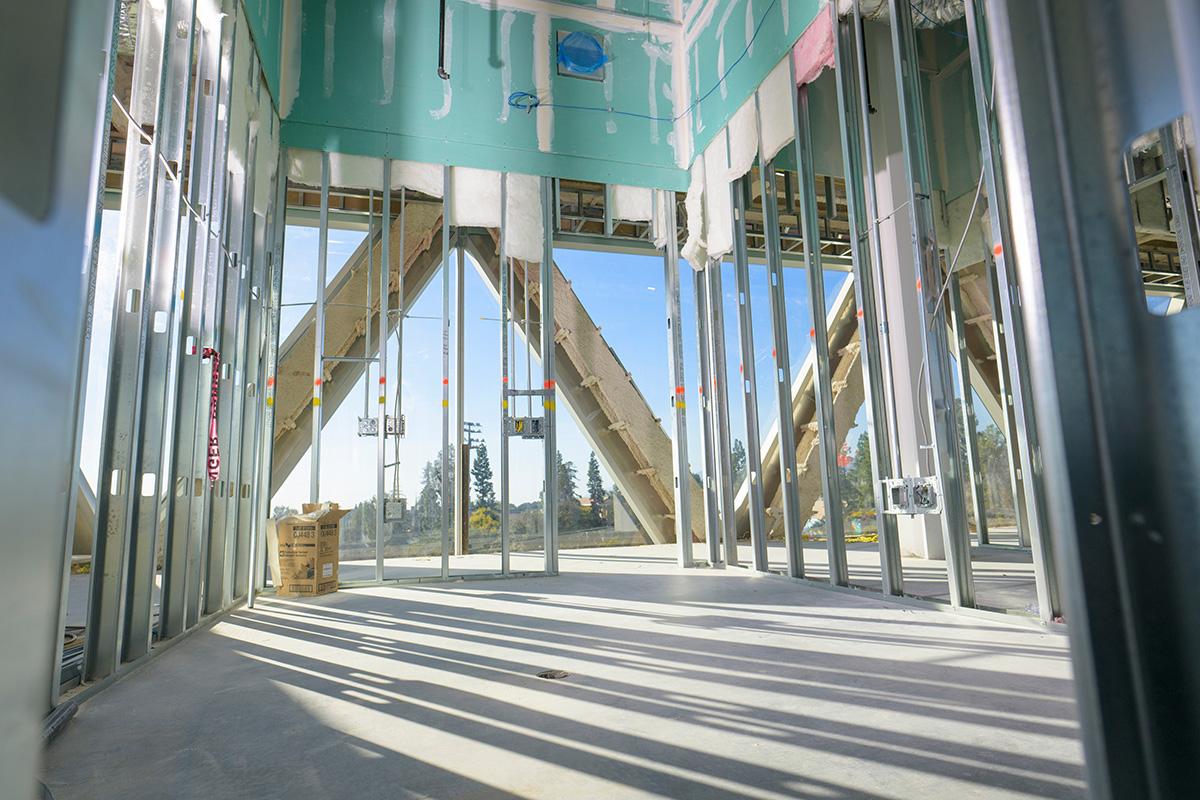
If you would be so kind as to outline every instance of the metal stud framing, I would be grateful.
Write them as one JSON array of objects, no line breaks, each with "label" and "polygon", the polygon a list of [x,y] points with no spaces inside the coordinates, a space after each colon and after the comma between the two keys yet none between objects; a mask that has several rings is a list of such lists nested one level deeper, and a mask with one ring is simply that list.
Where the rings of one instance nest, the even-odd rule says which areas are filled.
[{"label": "metal stud framing", "polygon": [[727,378],[727,366],[725,350],[725,331],[722,281],[720,260],[715,260],[701,278],[707,282],[709,355],[711,364],[712,411],[716,445],[715,475],[720,534],[724,546],[723,551],[725,564],[736,567],[738,560],[735,519],[735,488],[733,484]]},{"label": "metal stud framing", "polygon": [[134,448],[142,406],[141,381],[147,331],[151,323],[144,300],[149,288],[155,190],[160,166],[157,157],[159,138],[145,140],[138,134],[161,130],[162,101],[167,9],[149,6],[140,16],[135,56],[124,182],[125,208],[121,216],[120,265],[114,303],[113,342],[104,417],[92,573],[84,671],[89,678],[103,678],[117,670],[125,637],[126,590],[132,571],[130,551],[136,516],[132,498],[140,494],[141,473]]},{"label": "metal stud framing", "polygon": [[861,112],[867,104],[860,90],[865,60],[859,57],[861,45],[857,16],[838,22],[835,40],[835,79],[838,85],[838,103],[855,287],[858,307],[864,390],[867,401],[867,425],[881,565],[882,585],[885,594],[895,596],[903,594],[903,584],[896,517],[887,513],[881,481],[899,476],[893,455],[893,427],[888,411],[892,387],[887,351],[885,314],[879,302],[879,294],[883,289],[883,275],[879,256],[878,225],[872,224],[865,230],[868,221],[866,193],[871,198],[872,218],[878,217],[873,171],[864,169],[864,145],[867,153],[865,164],[871,164],[868,124]]},{"label": "metal stud framing", "polygon": [[938,301],[943,280],[938,254],[931,196],[931,182],[912,12],[909,0],[889,0],[896,81],[902,117],[901,131],[912,228],[914,258],[918,273],[914,278],[921,307],[921,334],[925,367],[925,383],[930,430],[934,473],[940,484],[942,496],[941,522],[945,547],[951,605],[974,607],[974,593],[965,502],[960,471],[958,430],[954,409],[954,397],[949,361],[945,304]]},{"label": "metal stud framing", "polygon": [[755,570],[764,572],[769,570],[766,536],[765,504],[762,486],[761,446],[758,412],[751,297],[746,237],[746,196],[750,178],[746,177],[731,184],[734,223],[733,250],[738,301],[737,309],[739,334],[741,391],[746,424],[746,471],[749,500],[752,563]]},{"label": "metal stud framing", "polygon": [[715,448],[711,362],[707,283],[707,271],[719,269],[719,262],[710,259],[704,271],[693,272],[694,304],[696,327],[698,363],[698,386],[699,422],[701,429],[703,506],[705,515],[705,533],[709,564],[721,562],[719,508],[716,462],[720,457]]},{"label": "metal stud framing", "polygon": [[674,479],[673,483],[675,515],[674,524],[678,548],[678,563],[683,567],[690,567],[694,565],[689,487],[686,477],[690,474],[687,446],[686,396],[682,340],[678,240],[674,194],[669,194],[665,206],[666,243],[664,253],[668,363],[672,393],[670,400]]},{"label": "metal stud framing", "polygon": [[804,577],[802,534],[796,487],[796,456],[789,347],[788,348],[784,270],[781,262],[776,175],[773,160],[760,166],[760,186],[762,195],[768,278],[768,291],[772,330],[772,344],[774,368],[773,379],[778,417],[782,514],[787,556],[787,574],[792,577]]},{"label": "metal stud framing", "polygon": [[839,586],[849,585],[838,462],[839,444],[835,426],[831,370],[830,366],[824,281],[818,225],[808,89],[806,84],[797,90],[795,108],[795,144],[801,199],[800,207],[808,288],[808,307],[812,328],[810,334],[816,357],[816,378],[814,382],[825,521],[830,583]]},{"label": "metal stud framing", "polygon": [[[1027,353],[1026,323],[1022,315],[1021,292],[1008,254],[1013,252],[1013,234],[1005,174],[999,167],[1001,150],[998,118],[991,111],[992,84],[1000,77],[991,75],[991,59],[987,57],[984,19],[976,0],[967,0],[967,25],[981,141],[981,154],[993,239],[993,296],[998,295],[1004,335],[1004,358],[1009,396],[1005,398],[1006,427],[1009,433],[1010,464],[1016,473],[1015,498],[1022,531],[1022,542],[1032,546],[1039,611],[1043,621],[1062,617],[1062,610],[1055,556],[1050,540],[1049,519],[1040,443],[1039,422],[1033,404],[1031,368]],[[1013,458],[1015,448],[1020,467]]]},{"label": "metal stud framing", "polygon": [[[554,381],[555,365],[556,331],[554,311],[554,284],[553,237],[552,233],[554,190],[552,178],[544,177],[541,182],[541,196],[544,239],[543,257],[540,267],[540,317],[542,366],[545,392],[543,398],[543,423],[545,466],[544,518],[544,554],[545,572],[550,575],[558,574],[558,491],[557,468],[556,394]],[[678,306],[678,293],[676,292],[676,309]]]}]

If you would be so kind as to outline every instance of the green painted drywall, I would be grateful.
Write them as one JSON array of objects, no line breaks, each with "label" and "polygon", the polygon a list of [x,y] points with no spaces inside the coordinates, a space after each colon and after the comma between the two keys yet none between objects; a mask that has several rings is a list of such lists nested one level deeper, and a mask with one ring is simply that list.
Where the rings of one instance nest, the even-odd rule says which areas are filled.
[{"label": "green painted drywall", "polygon": [[240,0],[250,29],[250,34],[255,44],[268,88],[277,112],[278,107],[280,72],[280,60],[282,29],[283,0]]},{"label": "green painted drywall", "polygon": [[[671,98],[672,69],[668,42],[647,30],[603,30],[543,11],[540,24],[535,13],[458,0],[448,2],[448,82],[437,78],[438,3],[396,2],[394,17],[385,24],[385,1],[303,0],[297,92],[281,128],[284,145],[375,156],[674,189],[686,188],[687,174],[677,166],[670,123],[630,115],[670,117],[677,113]],[[555,57],[556,30],[584,30],[604,39],[610,55],[610,84],[556,75],[555,64],[549,63],[549,97],[556,107],[527,114],[506,104],[511,91],[537,92],[536,59]],[[394,54],[390,69],[385,67],[385,44],[394,30]],[[539,144],[539,116],[543,116],[542,140]],[[287,109],[288,85],[282,87]],[[627,114],[607,113],[608,106]]]},{"label": "green painted drywall", "polygon": [[714,3],[699,11],[684,35],[687,46],[688,87],[693,103],[689,120],[695,153],[700,153],[791,48],[798,37],[819,13],[827,13],[823,0],[731,0],[727,3]]},{"label": "green painted drywall", "polygon": [[670,0],[611,0],[607,4],[600,0],[559,0],[571,4],[596,8],[605,8],[628,14],[647,17],[664,21],[669,21],[673,20]]}]

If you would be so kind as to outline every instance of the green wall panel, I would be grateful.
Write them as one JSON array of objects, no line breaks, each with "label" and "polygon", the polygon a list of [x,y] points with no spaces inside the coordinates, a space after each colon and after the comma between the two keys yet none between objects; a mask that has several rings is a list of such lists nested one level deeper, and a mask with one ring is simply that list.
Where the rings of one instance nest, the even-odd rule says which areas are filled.
[{"label": "green wall panel", "polygon": [[280,59],[282,31],[283,0],[241,0],[263,71],[273,102],[278,112],[278,105],[280,78]]},{"label": "green wall panel", "polygon": [[718,3],[699,12],[686,33],[689,93],[693,101],[699,99],[691,110],[689,122],[696,154],[701,152],[790,49],[798,37],[819,13],[829,13],[823,0],[731,0],[725,4]]},{"label": "green wall panel", "polygon": [[[644,117],[669,118],[677,113],[671,98],[672,68],[669,41],[625,19],[604,29],[545,12],[539,14],[454,0],[448,3],[448,82],[437,78],[438,3],[396,2],[394,19],[384,21],[385,2],[304,0],[297,95],[283,124],[283,142],[289,145],[354,153],[594,180],[609,174],[614,182],[669,188],[686,184],[686,176],[677,164],[670,123]],[[612,59],[605,82],[558,76],[555,63],[547,63],[553,107],[527,114],[506,104],[510,92],[537,92],[536,61],[555,58],[557,30],[584,30],[602,39]],[[394,50],[386,44],[394,35]]]}]

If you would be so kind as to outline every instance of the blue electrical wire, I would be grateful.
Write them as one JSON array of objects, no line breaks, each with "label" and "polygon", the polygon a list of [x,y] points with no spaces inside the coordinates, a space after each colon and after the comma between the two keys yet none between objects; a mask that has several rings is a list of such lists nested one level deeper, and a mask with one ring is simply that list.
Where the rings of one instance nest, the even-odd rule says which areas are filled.
[{"label": "blue electrical wire", "polygon": [[921,11],[913,6],[913,10],[933,25],[954,36],[961,38],[968,38],[966,35],[955,32],[933,20]]},{"label": "blue electrical wire", "polygon": [[543,102],[534,94],[527,92],[512,92],[508,99],[508,106],[529,112],[540,106],[586,111],[594,111],[622,115],[654,121],[673,123],[683,119],[714,92],[718,89],[735,67],[745,58],[769,15],[779,0],[773,0],[766,10],[765,10],[743,52],[725,71],[716,83],[702,96],[697,99],[676,117],[658,117],[630,112],[620,111],[603,107],[583,107]]}]

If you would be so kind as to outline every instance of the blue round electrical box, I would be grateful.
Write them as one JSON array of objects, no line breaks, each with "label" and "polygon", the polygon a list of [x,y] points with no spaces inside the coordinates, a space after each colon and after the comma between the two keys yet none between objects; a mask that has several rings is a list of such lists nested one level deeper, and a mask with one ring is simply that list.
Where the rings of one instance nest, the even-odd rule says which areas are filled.
[{"label": "blue round electrical box", "polygon": [[605,54],[601,43],[592,35],[582,32],[576,31],[565,37],[559,44],[557,60],[569,71],[581,75],[591,75],[601,68],[609,60]]}]

